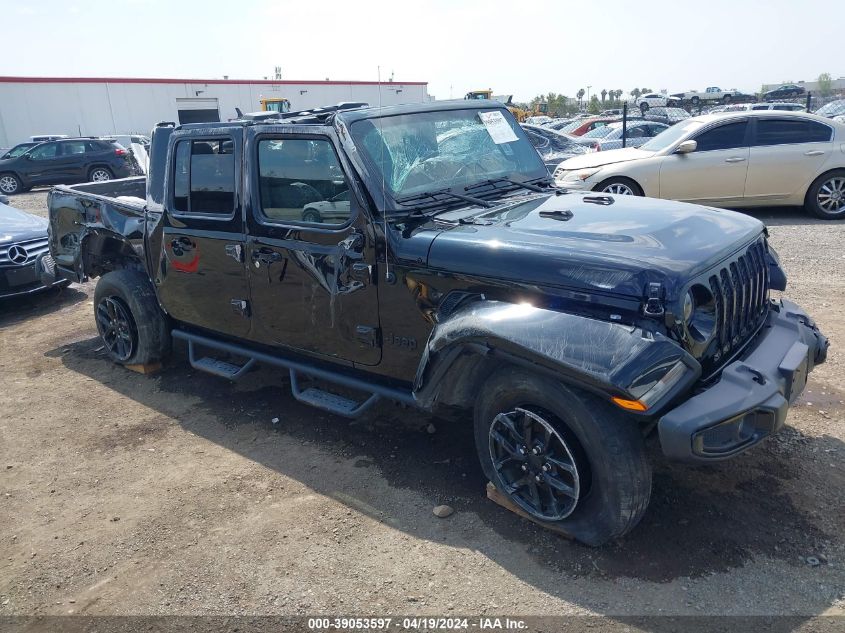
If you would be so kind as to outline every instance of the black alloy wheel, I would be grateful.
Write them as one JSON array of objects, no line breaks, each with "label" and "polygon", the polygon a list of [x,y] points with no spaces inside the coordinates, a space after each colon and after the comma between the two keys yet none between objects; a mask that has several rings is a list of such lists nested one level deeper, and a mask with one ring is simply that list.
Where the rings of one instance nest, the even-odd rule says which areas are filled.
[{"label": "black alloy wheel", "polygon": [[533,516],[545,521],[558,521],[570,515],[576,507],[581,493],[581,478],[578,465],[569,444],[546,418],[548,414],[517,407],[510,411],[497,414],[489,430],[489,448],[493,466],[505,490],[516,503]]},{"label": "black alloy wheel", "polygon": [[137,346],[138,338],[137,328],[129,310],[123,300],[116,296],[106,296],[101,299],[96,309],[96,322],[98,331],[106,347],[116,360],[125,361],[131,358]]}]

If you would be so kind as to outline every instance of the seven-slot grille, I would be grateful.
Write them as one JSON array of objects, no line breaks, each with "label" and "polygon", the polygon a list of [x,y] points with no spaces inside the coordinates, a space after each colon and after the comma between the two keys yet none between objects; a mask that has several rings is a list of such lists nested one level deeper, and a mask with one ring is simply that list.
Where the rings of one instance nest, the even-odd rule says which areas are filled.
[{"label": "seven-slot grille", "polygon": [[709,279],[709,285],[714,297],[716,320],[716,328],[718,344],[713,359],[718,362],[720,358],[742,345],[758,327],[767,314],[767,304],[769,292],[769,275],[765,240],[761,238],[747,248],[745,252],[716,271]]},{"label": "seven-slot grille", "polygon": [[[49,249],[47,236],[29,240],[0,245],[0,267],[8,267],[32,264],[40,254],[47,253]],[[17,261],[20,259],[21,247],[25,253],[26,257],[23,261]],[[14,250],[13,247],[20,247]],[[12,254],[10,257],[10,250]]]}]

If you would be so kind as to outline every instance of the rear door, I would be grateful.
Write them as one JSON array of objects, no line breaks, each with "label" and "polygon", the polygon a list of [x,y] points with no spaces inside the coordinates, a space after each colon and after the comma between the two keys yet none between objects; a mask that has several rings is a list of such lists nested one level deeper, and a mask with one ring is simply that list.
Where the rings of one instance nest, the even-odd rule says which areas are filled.
[{"label": "rear door", "polygon": [[78,182],[87,180],[87,175],[86,170],[91,154],[89,147],[91,142],[81,140],[74,140],[60,142],[61,152],[59,160],[59,168],[63,182]]},{"label": "rear door", "polygon": [[300,133],[272,133],[254,127],[249,129],[247,144],[252,211],[248,216],[247,261],[249,265],[255,340],[271,345],[283,346],[330,358],[373,366],[380,361],[381,353],[375,267],[375,251],[360,187],[336,150],[336,139],[331,128],[305,129]]},{"label": "rear door", "polygon": [[760,117],[755,120],[755,131],[750,154],[746,191],[746,197],[751,200],[777,200],[803,193],[811,182],[821,173],[822,166],[833,151],[833,129],[828,125],[805,118],[784,116],[780,117]]},{"label": "rear door", "polygon": [[660,170],[660,197],[684,201],[723,204],[741,201],[744,195],[749,153],[749,123],[747,119],[733,120],[708,128],[691,138],[699,145],[694,152],[683,154],[671,154],[662,160]]},{"label": "rear door", "polygon": [[233,336],[246,336],[250,327],[249,292],[244,257],[245,240],[238,166],[240,162],[240,129],[206,136],[174,132],[171,139],[169,171],[167,175],[165,210],[150,237],[150,242],[156,250],[157,261],[151,261],[160,302],[172,317],[182,322]]}]

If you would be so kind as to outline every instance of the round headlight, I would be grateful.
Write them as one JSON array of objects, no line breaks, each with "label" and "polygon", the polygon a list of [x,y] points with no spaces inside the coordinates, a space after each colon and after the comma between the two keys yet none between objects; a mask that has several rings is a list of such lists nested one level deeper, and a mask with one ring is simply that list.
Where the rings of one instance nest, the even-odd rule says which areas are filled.
[{"label": "round headlight", "polygon": [[694,313],[695,305],[694,299],[690,291],[685,295],[683,310],[683,316],[685,324],[689,325],[692,319]]},{"label": "round headlight", "polygon": [[710,289],[700,284],[694,284],[685,297],[683,309],[685,325],[688,333],[696,342],[701,343],[708,342],[715,333],[716,320],[715,299]]}]

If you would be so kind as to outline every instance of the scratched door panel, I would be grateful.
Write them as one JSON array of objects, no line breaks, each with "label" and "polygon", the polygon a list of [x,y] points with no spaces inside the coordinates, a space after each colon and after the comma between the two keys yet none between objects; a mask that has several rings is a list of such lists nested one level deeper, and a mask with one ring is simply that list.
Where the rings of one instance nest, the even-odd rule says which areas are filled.
[{"label": "scratched door panel", "polygon": [[374,249],[358,197],[352,189],[328,136],[268,134],[258,135],[250,149],[255,167],[253,212],[248,215],[247,261],[249,270],[254,326],[252,337],[259,342],[366,365],[378,364],[381,356],[377,291],[374,281]]}]

